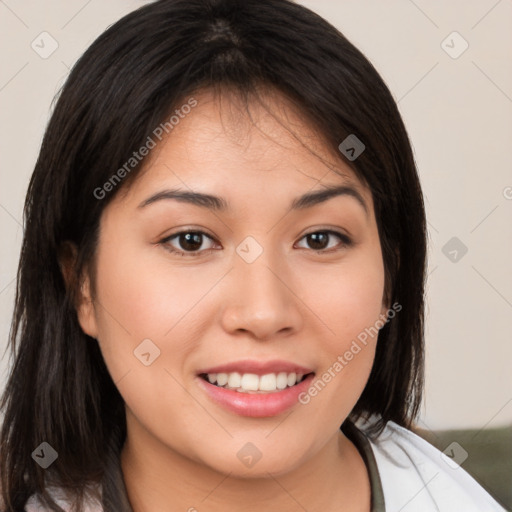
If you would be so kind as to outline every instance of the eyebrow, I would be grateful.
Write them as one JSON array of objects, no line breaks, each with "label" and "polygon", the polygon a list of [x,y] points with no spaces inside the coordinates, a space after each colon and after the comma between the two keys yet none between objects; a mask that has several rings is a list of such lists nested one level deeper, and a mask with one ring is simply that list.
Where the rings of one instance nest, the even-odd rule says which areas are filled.
[{"label": "eyebrow", "polygon": [[[162,200],[175,200],[195,205],[216,211],[224,211],[229,209],[228,202],[223,198],[209,194],[175,189],[165,190],[156,193],[140,203],[138,208],[142,208]],[[290,210],[300,210],[312,207],[335,197],[342,196],[346,196],[353,197],[363,208],[368,215],[368,207],[362,195],[357,189],[350,185],[344,185],[342,186],[328,186],[321,190],[310,192],[296,198],[292,202],[290,206]]]}]

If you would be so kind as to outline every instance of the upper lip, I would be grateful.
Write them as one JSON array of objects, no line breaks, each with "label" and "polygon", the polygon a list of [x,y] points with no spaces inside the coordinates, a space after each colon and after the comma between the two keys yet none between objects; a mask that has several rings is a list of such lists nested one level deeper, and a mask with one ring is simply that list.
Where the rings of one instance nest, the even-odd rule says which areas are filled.
[{"label": "upper lip", "polygon": [[258,361],[256,360],[241,360],[199,370],[197,374],[228,373],[237,372],[242,374],[247,373],[255,374],[260,376],[271,373],[278,373],[282,372],[291,373],[304,374],[313,373],[312,369],[303,366],[292,362],[281,360]]}]

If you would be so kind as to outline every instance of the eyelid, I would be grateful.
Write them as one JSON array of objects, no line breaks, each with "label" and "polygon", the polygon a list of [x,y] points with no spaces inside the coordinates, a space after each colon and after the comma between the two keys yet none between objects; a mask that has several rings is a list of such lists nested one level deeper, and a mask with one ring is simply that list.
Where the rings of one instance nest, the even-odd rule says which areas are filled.
[{"label": "eyelid", "polygon": [[159,241],[160,243],[169,241],[170,240],[177,237],[182,234],[189,234],[193,233],[196,234],[200,234],[212,240],[216,239],[211,235],[204,231],[197,229],[186,229],[171,234],[164,237]]}]

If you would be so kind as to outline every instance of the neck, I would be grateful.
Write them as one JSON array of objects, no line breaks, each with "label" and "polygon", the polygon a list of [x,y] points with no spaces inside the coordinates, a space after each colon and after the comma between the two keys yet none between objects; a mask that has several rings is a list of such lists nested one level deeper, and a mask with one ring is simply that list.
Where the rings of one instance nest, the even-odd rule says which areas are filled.
[{"label": "neck", "polygon": [[339,431],[310,459],[281,474],[268,473],[264,476],[247,478],[219,472],[206,465],[164,445],[127,414],[127,438],[121,454],[121,466],[128,496],[134,512],[162,512],[170,510],[221,512],[239,509],[250,512],[272,509],[284,512],[302,510],[365,512],[370,511],[370,483],[363,460],[354,445]]}]

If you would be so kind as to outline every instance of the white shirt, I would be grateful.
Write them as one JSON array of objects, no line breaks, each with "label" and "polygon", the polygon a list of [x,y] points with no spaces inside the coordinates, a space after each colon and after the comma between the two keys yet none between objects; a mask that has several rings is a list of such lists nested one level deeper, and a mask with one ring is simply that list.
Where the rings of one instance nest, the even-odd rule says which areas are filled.
[{"label": "white shirt", "polygon": [[389,422],[377,439],[372,440],[365,431],[370,423],[358,422],[357,426],[364,433],[370,444],[380,478],[386,509],[373,509],[377,512],[385,511],[390,512],[506,512],[469,474],[452,459],[419,436],[393,422]]}]

